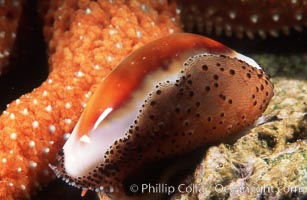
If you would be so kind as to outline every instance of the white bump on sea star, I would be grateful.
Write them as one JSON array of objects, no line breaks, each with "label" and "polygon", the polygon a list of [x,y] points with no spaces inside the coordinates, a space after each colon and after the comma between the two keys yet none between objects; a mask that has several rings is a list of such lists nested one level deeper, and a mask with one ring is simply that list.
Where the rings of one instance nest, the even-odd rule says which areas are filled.
[{"label": "white bump on sea star", "polygon": [[11,187],[15,186],[14,185],[11,181],[8,185]]},{"label": "white bump on sea star", "polygon": [[136,36],[138,39],[142,38],[142,32],[140,31],[136,31]]},{"label": "white bump on sea star", "polygon": [[44,90],[43,92],[43,96],[47,96],[48,94],[48,92]]},{"label": "white bump on sea star", "polygon": [[39,127],[39,122],[37,121],[33,121],[32,123],[32,127],[35,129]]},{"label": "white bump on sea star", "polygon": [[86,8],[85,11],[85,13],[89,15],[90,13],[91,15],[92,11],[90,8]]},{"label": "white bump on sea star", "polygon": [[109,32],[109,35],[113,35],[118,33],[119,32],[115,29],[111,29],[107,32]]},{"label": "white bump on sea star", "polygon": [[16,99],[16,101],[15,101],[17,105],[20,104],[20,99]]},{"label": "white bump on sea star", "polygon": [[92,92],[90,91],[85,94],[85,98],[90,98],[92,94]]},{"label": "white bump on sea star", "polygon": [[2,163],[6,163],[7,161],[7,159],[6,158],[2,158],[1,162],[2,160]]},{"label": "white bump on sea star", "polygon": [[26,186],[22,184],[21,186],[20,184],[20,189],[22,190],[26,190]]},{"label": "white bump on sea star", "polygon": [[264,30],[258,30],[258,33],[260,37],[264,39],[265,37],[266,39],[266,34]]},{"label": "white bump on sea star", "polygon": [[280,36],[279,35],[278,31],[274,30],[270,30],[269,32],[271,36],[276,37]]},{"label": "white bump on sea star", "polygon": [[44,154],[48,154],[50,152],[50,148],[46,147],[44,147],[43,146],[42,151]]},{"label": "white bump on sea star", "polygon": [[141,10],[145,11],[143,12],[148,12],[148,8],[146,4],[141,4],[140,9],[141,7]]},{"label": "white bump on sea star", "polygon": [[65,133],[63,136],[63,138],[65,141],[69,138],[71,134],[69,133]]},{"label": "white bump on sea star", "polygon": [[16,171],[19,173],[23,170],[22,169],[21,167],[18,167]]},{"label": "white bump on sea star", "polygon": [[119,43],[119,42],[115,44],[115,47],[118,49],[122,49],[122,43]]},{"label": "white bump on sea star", "polygon": [[236,17],[236,12],[234,11],[230,11],[229,14],[229,18],[231,19],[235,19]]},{"label": "white bump on sea star", "polygon": [[82,35],[78,38],[81,40],[85,39],[84,38],[84,35]]},{"label": "white bump on sea star", "polygon": [[86,97],[84,98],[90,98],[93,94],[93,92],[92,91],[88,91],[84,96]]},{"label": "white bump on sea star", "polygon": [[4,38],[6,33],[4,32],[6,31],[0,31],[0,38]]},{"label": "white bump on sea star", "polygon": [[5,49],[3,52],[3,56],[9,56],[10,54],[11,53],[7,50],[9,49]]},{"label": "white bump on sea star", "polygon": [[5,50],[4,50],[3,54],[4,52],[4,56],[9,56],[10,54],[10,53],[7,49]]},{"label": "white bump on sea star", "polygon": [[65,105],[66,110],[67,109],[70,109],[72,106],[70,102],[67,102]]},{"label": "white bump on sea star", "polygon": [[53,125],[49,125],[48,128],[49,133],[53,134],[54,132],[55,134],[56,129],[57,128]]},{"label": "white bump on sea star", "polygon": [[176,13],[178,16],[181,12],[181,9],[177,8],[176,9]]},{"label": "white bump on sea star", "polygon": [[28,115],[29,113],[27,108],[24,108],[22,112],[23,115]]},{"label": "white bump on sea star", "polygon": [[278,22],[280,18],[279,14],[276,13],[272,15],[272,19],[274,22]]},{"label": "white bump on sea star", "polygon": [[37,167],[37,163],[33,161],[30,161],[29,163],[29,167],[33,169]]},{"label": "white bump on sea star", "polygon": [[14,140],[17,138],[17,134],[14,132],[13,131],[10,135],[10,137],[13,141]]},{"label": "white bump on sea star", "polygon": [[14,32],[12,32],[11,35],[12,38],[16,38],[16,33]]},{"label": "white bump on sea star", "polygon": [[48,82],[50,84],[54,81],[52,79],[48,79],[47,83]]},{"label": "white bump on sea star", "polygon": [[254,39],[254,33],[252,31],[248,30],[247,32],[246,30],[246,34],[249,39]]},{"label": "white bump on sea star", "polygon": [[102,68],[98,65],[94,65],[93,68],[96,70],[98,70]]},{"label": "white bump on sea star", "polygon": [[10,117],[11,120],[14,120],[15,118],[15,117],[14,113],[11,113],[9,117]]},{"label": "white bump on sea star", "polygon": [[81,71],[79,71],[74,74],[78,77],[83,77],[84,75],[85,74]]},{"label": "white bump on sea star", "polygon": [[4,56],[9,56],[9,51],[7,49],[2,52],[4,53],[0,53],[1,54],[1,58],[6,57]]},{"label": "white bump on sea star", "polygon": [[[211,6],[208,10],[207,8],[207,15],[210,16],[214,15],[216,12],[216,8],[212,7]],[[199,9],[195,7],[193,10],[195,11],[193,12],[198,12],[199,10]]]},{"label": "white bump on sea star", "polygon": [[303,16],[301,13],[296,13],[294,16],[297,21],[298,21],[302,20]]},{"label": "white bump on sea star", "polygon": [[174,33],[174,29],[173,28],[169,28],[168,31],[170,34]]},{"label": "white bump on sea star", "polygon": [[37,105],[38,103],[37,99],[34,99],[33,102],[33,104]]},{"label": "white bump on sea star", "polygon": [[49,141],[49,144],[52,145],[54,144],[54,141]]},{"label": "white bump on sea star", "polygon": [[297,2],[297,0],[291,0],[291,3],[296,4]]},{"label": "white bump on sea star", "polygon": [[107,60],[108,62],[112,62],[113,61],[113,57],[111,56],[107,56]]},{"label": "white bump on sea star", "polygon": [[6,48],[3,52],[2,56],[1,54],[2,57],[9,56],[10,54],[9,50],[7,49]]},{"label": "white bump on sea star", "polygon": [[257,23],[258,21],[258,15],[254,14],[256,15],[252,15],[250,18],[251,22],[253,23]]},{"label": "white bump on sea star", "polygon": [[64,122],[69,125],[73,122],[72,121],[70,118],[66,118],[65,120],[64,118]]},{"label": "white bump on sea star", "polygon": [[226,24],[225,27],[226,34],[227,36],[231,36],[232,32],[232,28],[230,24]]},{"label": "white bump on sea star", "polygon": [[29,143],[29,147],[32,148],[36,147],[35,146],[35,143],[32,139]]},{"label": "white bump on sea star", "polygon": [[68,85],[68,86],[65,87],[66,90],[72,90],[73,88],[73,87]]},{"label": "white bump on sea star", "polygon": [[52,111],[52,107],[53,106],[49,105],[45,107],[45,110],[50,113]]}]

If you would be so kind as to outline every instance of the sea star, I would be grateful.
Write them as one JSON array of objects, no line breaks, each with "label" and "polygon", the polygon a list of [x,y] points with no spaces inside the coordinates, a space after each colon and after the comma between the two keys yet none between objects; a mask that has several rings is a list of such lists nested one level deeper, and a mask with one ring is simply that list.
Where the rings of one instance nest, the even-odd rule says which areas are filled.
[{"label": "sea star", "polygon": [[256,0],[244,0],[240,1],[222,0],[217,0],[213,1],[209,0],[180,0],[178,2],[181,12],[181,23],[183,23],[187,31],[193,31],[204,32],[208,34],[220,35],[224,34],[228,36],[232,36],[234,35],[240,38],[247,36],[248,38],[252,39],[258,36],[261,38],[266,38],[268,34],[274,37],[278,37],[280,33],[288,34],[292,29],[300,31],[307,25],[307,0],[286,0],[282,1],[274,0],[264,0],[260,1]]},{"label": "sea star", "polygon": [[5,68],[8,64],[10,55],[15,41],[17,29],[18,29],[19,20],[21,15],[22,9],[22,3],[18,0],[9,0],[7,1],[0,1],[0,75],[4,72]]},{"label": "sea star", "polygon": [[53,18],[52,29],[46,29],[47,40],[50,37],[49,48],[52,71],[45,82],[31,93],[22,96],[10,104],[0,117],[0,130],[1,144],[0,159],[1,163],[0,174],[0,199],[20,199],[28,197],[43,185],[47,183],[52,179],[53,175],[48,167],[48,163],[54,160],[56,154],[68,136],[80,115],[97,83],[121,60],[129,53],[146,43],[157,38],[180,30],[174,5],[164,1],[154,2],[145,0],[141,1],[132,0],[128,1],[59,1],[55,0],[50,3],[50,9],[56,8],[52,13]]}]

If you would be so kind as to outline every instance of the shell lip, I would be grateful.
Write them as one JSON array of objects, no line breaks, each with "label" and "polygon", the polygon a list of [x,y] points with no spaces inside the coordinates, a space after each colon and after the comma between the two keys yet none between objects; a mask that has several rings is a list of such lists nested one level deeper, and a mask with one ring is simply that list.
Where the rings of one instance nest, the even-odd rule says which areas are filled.
[{"label": "shell lip", "polygon": [[[51,164],[50,162],[48,165],[54,173],[55,173],[56,177],[61,179],[69,185],[75,187],[84,191],[88,190],[96,192],[100,192],[102,191],[106,192],[105,188],[103,186],[91,187],[87,187],[83,184],[77,183],[84,177],[73,178],[67,174],[67,173],[64,166],[64,159],[65,159],[64,155],[64,151],[62,148],[58,153],[55,163]],[[110,186],[109,191],[111,194],[114,190],[114,188]]]}]

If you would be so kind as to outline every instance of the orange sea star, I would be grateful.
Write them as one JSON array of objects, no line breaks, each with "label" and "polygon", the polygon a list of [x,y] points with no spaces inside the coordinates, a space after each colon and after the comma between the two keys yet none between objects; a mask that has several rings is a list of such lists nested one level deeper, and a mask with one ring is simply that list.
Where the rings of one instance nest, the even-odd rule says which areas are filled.
[{"label": "orange sea star", "polygon": [[247,37],[251,39],[258,37],[265,38],[269,35],[274,37],[278,37],[280,33],[288,34],[293,29],[301,32],[307,25],[307,18],[306,14],[307,10],[307,0],[286,0],[282,1],[274,0],[265,0],[261,1],[253,0],[240,1],[224,0],[217,0],[213,1],[207,0],[180,0],[178,3],[181,10],[181,21],[184,25],[186,30],[191,31],[206,32],[206,34],[215,35],[221,35],[232,36],[234,35],[239,38]]},{"label": "orange sea star", "polygon": [[0,75],[2,74],[8,64],[10,55],[15,41],[17,29],[18,29],[19,19],[21,15],[22,10],[22,6],[20,1],[16,0],[9,0],[7,1],[0,1]]},{"label": "orange sea star", "polygon": [[65,139],[74,126],[95,86],[114,66],[128,54],[137,48],[154,39],[180,30],[174,6],[166,1],[159,1],[155,2],[143,0],[139,1],[134,0],[126,1],[105,1],[101,0],[96,2],[87,0],[71,1],[63,1],[55,0],[50,2],[50,9],[46,18],[50,22],[45,29],[46,38],[49,40],[50,64],[52,71],[45,82],[31,93],[22,96],[10,104],[0,117],[0,199],[22,199],[28,197],[43,185],[50,181],[53,175],[48,167],[48,163],[53,161],[58,150],[63,144]]}]

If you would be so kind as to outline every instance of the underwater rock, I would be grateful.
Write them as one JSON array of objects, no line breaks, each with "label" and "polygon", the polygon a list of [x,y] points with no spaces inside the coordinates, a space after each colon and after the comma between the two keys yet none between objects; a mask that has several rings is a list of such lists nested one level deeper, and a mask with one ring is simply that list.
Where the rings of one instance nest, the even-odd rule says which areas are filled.
[{"label": "underwater rock", "polygon": [[260,64],[271,77],[285,77],[299,79],[306,79],[307,75],[307,54],[305,53],[291,53],[287,55],[283,54],[257,53],[259,54],[252,54],[250,57],[254,58]]},{"label": "underwater rock", "polygon": [[201,163],[199,164],[187,189],[194,188],[193,192],[187,193],[178,193],[172,196],[171,200],[198,199],[302,199],[306,198],[307,192],[307,88],[307,80],[288,80],[280,78],[275,78],[275,95],[272,99],[264,115],[272,120],[248,131],[248,133],[231,145],[223,144],[209,148]]}]

